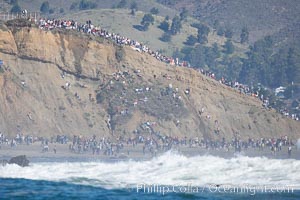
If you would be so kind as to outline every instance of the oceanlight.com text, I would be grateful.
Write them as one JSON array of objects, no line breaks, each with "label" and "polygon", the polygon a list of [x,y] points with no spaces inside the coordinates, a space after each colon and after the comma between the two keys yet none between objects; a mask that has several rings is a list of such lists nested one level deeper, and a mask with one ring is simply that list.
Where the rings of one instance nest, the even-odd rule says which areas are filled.
[{"label": "oceanlight.com text", "polygon": [[293,186],[283,186],[267,185],[263,186],[243,185],[236,186],[230,185],[219,185],[211,184],[203,186],[193,186],[192,184],[184,185],[176,185],[170,186],[155,184],[137,184],[135,188],[130,188],[137,193],[146,194],[160,194],[165,195],[169,193],[208,193],[231,194],[248,194],[252,196],[258,193],[293,193],[294,189]]}]

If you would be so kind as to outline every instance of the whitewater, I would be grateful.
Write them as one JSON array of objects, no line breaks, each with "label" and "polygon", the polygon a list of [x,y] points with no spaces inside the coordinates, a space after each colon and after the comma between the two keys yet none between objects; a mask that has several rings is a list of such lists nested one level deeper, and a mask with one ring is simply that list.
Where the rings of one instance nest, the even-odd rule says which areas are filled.
[{"label": "whitewater", "polygon": [[210,184],[216,184],[221,185],[225,184],[239,187],[244,185],[261,186],[289,186],[299,190],[300,186],[300,160],[288,159],[271,159],[263,157],[250,157],[240,156],[228,159],[212,156],[200,156],[188,157],[172,152],[168,152],[160,156],[146,161],[135,161],[131,160],[127,161],[111,162],[43,162],[31,163],[29,167],[20,167],[16,165],[12,165],[0,166],[0,178],[21,178],[33,180],[61,181],[69,183],[87,185],[111,189],[134,187],[138,184],[149,184],[186,186],[184,185],[202,186]]}]

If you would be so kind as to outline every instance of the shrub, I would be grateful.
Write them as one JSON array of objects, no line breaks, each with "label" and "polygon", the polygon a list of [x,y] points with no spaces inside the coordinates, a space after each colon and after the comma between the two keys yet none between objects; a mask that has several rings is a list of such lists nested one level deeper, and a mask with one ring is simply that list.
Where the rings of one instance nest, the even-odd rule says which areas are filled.
[{"label": "shrub", "polygon": [[162,22],[161,22],[159,26],[157,27],[159,28],[165,32],[168,32],[170,25],[166,20]]},{"label": "shrub", "polygon": [[49,10],[49,14],[53,14],[55,10],[52,8]]},{"label": "shrub", "polygon": [[78,7],[78,3],[77,2],[73,2],[70,7],[69,10],[73,10],[77,8]]},{"label": "shrub", "polygon": [[147,29],[148,31],[149,25],[154,23],[154,17],[150,14],[145,14],[141,22],[141,25],[144,27],[142,28],[146,31]]},{"label": "shrub", "polygon": [[79,4],[79,10],[93,9],[97,7],[97,4],[93,2],[85,0],[81,0]]},{"label": "shrub", "polygon": [[115,56],[118,62],[121,62],[123,60],[125,53],[123,47],[117,47],[116,49]]},{"label": "shrub", "polygon": [[191,46],[195,45],[195,42],[196,44],[198,40],[197,37],[196,37],[192,35],[190,35],[187,39],[185,43],[187,45]]},{"label": "shrub", "polygon": [[125,8],[127,4],[127,0],[122,0],[118,3],[117,8]]},{"label": "shrub", "polygon": [[157,15],[159,13],[159,9],[154,7],[150,10],[151,15],[152,14]]},{"label": "shrub", "polygon": [[75,64],[75,68],[76,72],[78,75],[82,73],[82,67],[80,62],[76,62]]},{"label": "shrub", "polygon": [[99,104],[103,103],[105,98],[101,93],[97,93],[96,98],[97,103]]},{"label": "shrub", "polygon": [[170,42],[171,40],[171,35],[168,33],[164,33],[159,39],[164,42]]},{"label": "shrub", "polygon": [[40,11],[45,14],[46,13],[48,13],[50,9],[50,6],[48,1],[44,1],[46,2],[43,2],[40,8]]},{"label": "shrub", "polygon": [[13,13],[20,13],[22,11],[21,7],[17,4],[16,4],[11,8],[10,12]]}]

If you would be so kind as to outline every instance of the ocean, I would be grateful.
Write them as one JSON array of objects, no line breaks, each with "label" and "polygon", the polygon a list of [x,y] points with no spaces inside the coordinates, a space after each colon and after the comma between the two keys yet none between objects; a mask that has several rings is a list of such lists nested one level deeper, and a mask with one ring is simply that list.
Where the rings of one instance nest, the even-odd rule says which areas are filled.
[{"label": "ocean", "polygon": [[127,161],[111,162],[34,162],[28,167],[23,168],[16,165],[12,165],[0,166],[0,199],[112,199],[234,199],[300,199],[300,161],[292,159],[271,159],[263,157],[250,157],[240,156],[228,159],[212,156],[200,156],[188,157],[172,152],[168,152],[160,156],[146,161],[137,161],[131,160]]}]

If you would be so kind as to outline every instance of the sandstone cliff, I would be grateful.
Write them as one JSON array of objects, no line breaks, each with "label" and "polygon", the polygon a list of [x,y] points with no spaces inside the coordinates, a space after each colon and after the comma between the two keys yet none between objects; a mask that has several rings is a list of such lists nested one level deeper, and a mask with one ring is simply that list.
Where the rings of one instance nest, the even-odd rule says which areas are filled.
[{"label": "sandstone cliff", "polygon": [[[149,55],[135,51],[129,47],[119,47],[101,38],[96,38],[73,31],[45,31],[32,27],[8,27],[2,24],[0,31],[0,58],[4,63],[5,70],[0,75],[0,131],[13,135],[19,130],[26,134],[45,136],[63,134],[71,135],[75,134],[90,135],[111,135],[113,131],[115,136],[121,135],[130,136],[136,130],[145,135],[152,131],[159,132],[164,135],[193,136],[216,138],[231,138],[236,131],[244,138],[250,137],[259,138],[263,136],[274,137],[285,135],[289,135],[294,138],[300,138],[300,123],[284,117],[273,110],[269,111],[265,110],[258,99],[241,94],[236,91],[200,74],[192,69],[171,66],[158,61]],[[70,83],[70,87],[64,90],[66,83]],[[189,94],[183,93],[187,89],[191,89]],[[204,112],[200,114],[200,109],[204,107]],[[220,130],[219,134],[214,133],[216,129]]]}]

